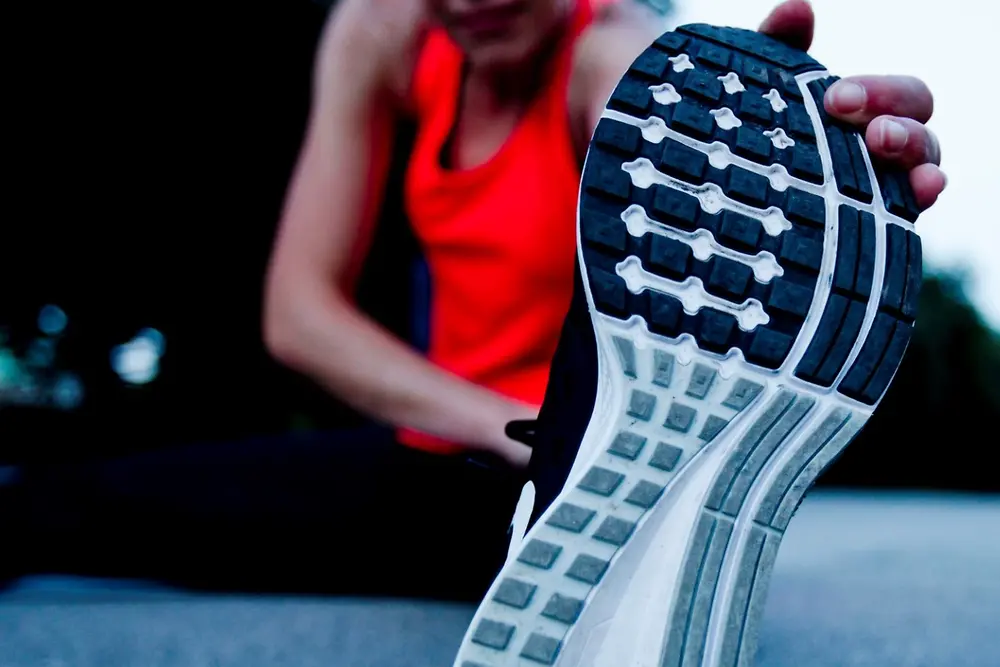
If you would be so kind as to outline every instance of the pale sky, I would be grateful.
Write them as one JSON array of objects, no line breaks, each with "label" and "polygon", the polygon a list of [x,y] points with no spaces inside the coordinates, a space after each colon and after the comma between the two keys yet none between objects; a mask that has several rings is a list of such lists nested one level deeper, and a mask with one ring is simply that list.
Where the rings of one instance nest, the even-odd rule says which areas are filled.
[{"label": "pale sky", "polygon": [[[993,208],[992,196],[1000,196],[1000,117],[1000,81],[993,70],[1000,33],[997,29],[1000,13],[995,3],[971,0],[812,0],[817,16],[816,38],[811,53],[839,77],[856,74],[912,74],[924,78],[936,96],[936,108],[930,126],[940,138],[943,149],[943,167],[949,178],[949,186],[936,205],[921,216],[918,224],[928,268],[966,266],[971,272],[970,296],[992,326],[1000,328],[1000,207]],[[678,10],[670,23],[702,22],[754,29],[779,0],[677,0]]]}]

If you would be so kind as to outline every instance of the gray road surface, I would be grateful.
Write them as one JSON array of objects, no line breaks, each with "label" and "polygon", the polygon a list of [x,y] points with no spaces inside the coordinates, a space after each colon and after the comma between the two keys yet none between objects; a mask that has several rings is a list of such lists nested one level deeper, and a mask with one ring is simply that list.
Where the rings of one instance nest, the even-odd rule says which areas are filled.
[{"label": "gray road surface", "polygon": [[[858,495],[828,492],[811,496],[789,531],[774,575],[758,662],[759,667],[997,667],[1000,658],[1000,498],[905,495]],[[413,602],[235,597],[193,595],[141,585],[44,578],[29,580],[0,597],[0,667],[448,667],[473,610],[464,606]]]}]

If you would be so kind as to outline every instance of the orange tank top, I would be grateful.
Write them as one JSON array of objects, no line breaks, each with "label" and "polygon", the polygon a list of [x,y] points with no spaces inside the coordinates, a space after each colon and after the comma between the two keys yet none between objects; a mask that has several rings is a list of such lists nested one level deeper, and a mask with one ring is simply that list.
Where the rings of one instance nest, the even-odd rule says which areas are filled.
[{"label": "orange tank top", "polygon": [[[576,246],[576,209],[580,172],[572,140],[566,100],[573,45],[591,20],[596,0],[580,1],[569,32],[551,61],[550,77],[499,151],[485,163],[467,170],[445,169],[441,162],[442,151],[455,124],[463,74],[463,54],[441,28],[430,32],[418,59],[413,86],[418,130],[405,182],[405,207],[428,264],[431,282],[429,359],[443,369],[511,398],[540,406],[561,328],[571,300]],[[463,447],[418,432],[403,430],[398,435],[403,444],[433,452],[455,453]]]}]

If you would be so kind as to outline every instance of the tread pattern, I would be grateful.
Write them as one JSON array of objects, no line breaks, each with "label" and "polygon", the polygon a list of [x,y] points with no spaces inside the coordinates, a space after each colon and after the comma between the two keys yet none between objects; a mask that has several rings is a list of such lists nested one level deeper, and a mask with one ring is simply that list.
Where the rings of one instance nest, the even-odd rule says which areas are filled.
[{"label": "tread pattern", "polygon": [[864,156],[864,151],[857,132],[848,126],[833,120],[827,113],[824,106],[823,99],[829,87],[840,78],[832,76],[825,79],[811,82],[808,86],[811,95],[816,104],[819,115],[825,130],[826,139],[832,162],[838,191],[847,197],[870,205],[873,201],[873,193],[871,180]]},{"label": "tread pattern", "polygon": [[864,421],[862,417],[842,408],[833,409],[814,426],[790,459],[784,464],[755,514],[753,523],[741,541],[733,540],[736,521],[744,512],[749,490],[766,463],[774,458],[780,447],[788,445],[794,431],[817,407],[813,398],[784,389],[774,397],[739,442],[718,474],[709,493],[705,508],[690,542],[664,650],[662,667],[679,667],[702,664],[708,635],[710,616],[715,601],[724,558],[736,559],[735,578],[728,587],[733,593],[725,623],[727,631],[722,640],[720,666],[750,665],[756,650],[756,622],[761,616],[768,581],[783,533],[808,488],[857,433]]},{"label": "tread pattern", "polygon": [[[566,487],[501,574],[481,608],[455,665],[478,667],[520,664],[556,665],[571,630],[586,613],[596,587],[607,581],[619,551],[627,547],[677,475],[714,440],[721,461],[686,547],[659,664],[663,667],[695,667],[710,659],[720,667],[749,667],[756,651],[756,631],[780,541],[805,492],[859,431],[869,413],[852,401],[875,406],[893,377],[912,331],[921,279],[921,245],[911,226],[918,212],[906,177],[871,164],[858,132],[827,117],[822,97],[834,81],[811,56],[754,32],[693,24],[665,34],[637,58],[612,95],[593,137],[579,194],[581,253],[591,297],[626,388],[612,439],[575,484]],[[634,317],[643,319],[650,336],[624,323]],[[719,359],[736,348],[746,362]],[[738,435],[729,425],[742,414]]]},{"label": "tread pattern", "polygon": [[[814,81],[809,84],[810,93],[816,101],[819,114],[825,128],[839,191],[847,197],[869,204],[873,201],[871,180],[865,160],[865,150],[856,131],[849,126],[833,119],[826,113],[822,101],[827,89],[840,78],[831,76],[823,80]],[[874,170],[886,211],[909,222],[916,222],[920,212],[906,172],[892,169],[876,163]]]},{"label": "tread pattern", "polygon": [[[751,364],[773,371],[784,366],[809,317],[818,318],[818,326],[793,370],[798,378],[825,388],[836,387],[845,396],[873,406],[881,398],[902,358],[912,329],[921,277],[920,237],[904,226],[919,215],[906,175],[875,166],[872,180],[866,151],[858,131],[827,116],[822,98],[837,77],[818,78],[801,88],[796,76],[822,70],[822,66],[807,55],[752,32],[693,24],[661,37],[637,59],[609,100],[608,109],[620,115],[602,118],[595,132],[581,188],[581,239],[591,293],[598,311],[621,320],[638,314],[652,332],[672,339],[688,333],[706,351],[723,354],[736,347]],[[836,229],[833,287],[821,313],[811,314],[827,251],[830,226]],[[622,276],[622,266],[638,259],[642,285],[638,290]],[[824,195],[827,178],[840,197],[831,220]],[[872,289],[885,274],[877,317],[871,318]],[[876,188],[888,214],[903,222],[902,226],[877,216]],[[754,308],[767,314],[764,323],[746,318]],[[650,124],[664,128],[659,137],[645,134]],[[858,339],[871,330],[859,352]],[[767,262],[778,270],[758,271]],[[884,260],[877,255],[884,236]],[[629,217],[644,220],[637,227]]]},{"label": "tread pattern", "polygon": [[[832,294],[824,311],[818,331],[796,371],[798,377],[828,388],[842,371],[864,321],[874,278],[876,242],[876,220],[873,214],[842,203],[838,211],[838,244]],[[884,276],[878,312],[859,355],[837,388],[842,394],[869,405],[876,404],[887,388],[901,362],[912,333],[922,278],[922,252],[920,238],[914,232],[889,223],[886,227]],[[824,122],[839,192],[867,203],[872,201],[871,185],[861,143],[853,131],[830,119],[822,107],[822,97],[836,77],[808,84]],[[875,168],[885,208],[891,213],[911,222],[916,221],[919,212],[905,173]]]},{"label": "tread pattern", "polygon": [[[723,354],[737,347],[749,363],[774,371],[785,365],[809,317],[817,319],[793,369],[799,379],[827,390],[834,387],[843,395],[872,406],[880,400],[902,358],[913,326],[921,276],[920,239],[904,225],[916,221],[919,211],[905,175],[871,164],[858,131],[829,117],[822,99],[836,78],[824,75],[822,66],[807,55],[749,31],[693,25],[663,36],[637,60],[609,101],[610,110],[596,130],[581,188],[581,242],[594,304],[601,313],[619,319],[641,316],[651,333],[672,338],[688,333],[702,350]],[[734,447],[714,480],[689,545],[661,658],[662,667],[686,667],[704,664],[711,622],[723,623],[717,664],[727,667],[749,666],[756,651],[756,626],[782,535],[807,489],[858,432],[866,418],[842,407],[814,417],[822,408],[815,396],[785,388],[775,395]],[[747,508],[747,498],[769,465],[774,475],[759,506]],[[739,314],[752,302],[761,305],[768,318],[747,326]],[[645,272],[638,290],[621,271],[633,257]],[[754,268],[771,259],[780,269],[763,276]],[[821,280],[831,285],[824,303],[814,298]],[[805,87],[795,77],[816,72]],[[691,309],[690,290],[703,290]],[[721,590],[726,590],[728,607],[719,608]],[[705,233],[715,245],[705,252]],[[634,224],[639,207],[645,224]],[[749,527],[739,521],[752,511]]]},{"label": "tread pattern", "polygon": [[[793,189],[781,194],[768,187],[765,178],[733,166],[726,171],[692,165],[701,158],[707,164],[705,155],[675,143],[666,152],[680,156],[667,155],[670,173],[690,172],[690,180],[717,184],[733,200],[760,203],[752,192],[762,192],[793,221],[793,228],[784,238],[767,236],[760,220],[729,210],[712,215],[703,210],[697,197],[659,184],[647,189],[634,188],[627,173],[621,170],[622,156],[591,150],[584,182],[583,206],[590,217],[582,230],[588,272],[595,300],[601,312],[624,318],[633,313],[640,314],[654,332],[672,338],[686,332],[695,336],[705,349],[722,353],[738,346],[749,360],[767,368],[778,368],[785,359],[811,305],[822,258],[825,206],[820,198]],[[652,290],[633,295],[616,272],[616,265],[631,255],[639,258],[645,271],[677,282],[693,277],[699,279],[707,292],[737,306],[752,298],[770,309],[771,323],[752,332],[741,330],[735,315],[707,308],[694,315],[685,312],[680,299]],[[784,275],[765,284],[756,280],[749,265],[719,254],[704,261],[695,258],[689,245],[653,232],[634,238],[621,217],[623,205],[639,205],[652,220],[686,231],[706,230],[724,247],[751,258],[764,252],[785,260]],[[598,126],[594,144],[599,147],[615,145],[617,135],[639,129],[605,118]],[[658,159],[655,145],[644,144],[628,158]],[[607,172],[599,169],[603,162],[608,166]]]},{"label": "tread pattern", "polygon": [[842,394],[873,406],[885,392],[902,360],[912,334],[922,276],[922,253],[920,239],[916,234],[896,225],[887,225],[887,252],[886,265],[878,312],[860,353],[838,388]]},{"label": "tread pattern", "polygon": [[702,363],[679,364],[672,348],[640,349],[631,341],[621,337],[613,341],[620,369],[633,386],[618,421],[617,435],[608,444],[601,461],[590,467],[571,490],[548,511],[511,564],[506,567],[482,606],[484,613],[472,629],[466,651],[459,657],[470,664],[517,664],[517,658],[543,665],[556,664],[565,637],[584,612],[590,592],[604,580],[616,553],[630,542],[645,514],[654,508],[672,479],[740,413],[753,407],[765,389],[763,385],[747,377],[723,378],[716,366]]}]

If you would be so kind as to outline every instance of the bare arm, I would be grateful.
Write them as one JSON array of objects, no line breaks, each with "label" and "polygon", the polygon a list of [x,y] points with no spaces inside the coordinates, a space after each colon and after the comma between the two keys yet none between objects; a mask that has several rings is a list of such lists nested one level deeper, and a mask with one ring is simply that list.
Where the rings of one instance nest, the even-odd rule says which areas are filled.
[{"label": "bare arm", "polygon": [[390,0],[344,0],[330,19],[317,61],[314,100],[307,134],[288,194],[271,262],[265,292],[264,338],[271,353],[283,363],[313,378],[345,402],[380,421],[425,432],[500,455],[515,464],[525,464],[531,451],[503,435],[506,422],[535,416],[534,410],[456,377],[434,366],[356,309],[350,298],[359,258],[365,252],[384,191],[395,126],[402,103],[405,76],[399,76],[400,64],[412,56],[409,46],[415,40],[421,2]]}]

